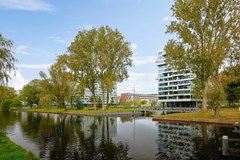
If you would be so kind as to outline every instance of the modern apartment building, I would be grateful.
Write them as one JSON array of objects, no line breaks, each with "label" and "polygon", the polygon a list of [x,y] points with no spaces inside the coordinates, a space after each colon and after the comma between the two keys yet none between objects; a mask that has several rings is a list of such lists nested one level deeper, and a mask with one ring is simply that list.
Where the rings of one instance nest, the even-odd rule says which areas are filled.
[{"label": "modern apartment building", "polygon": [[192,92],[194,86],[192,82],[192,80],[196,77],[192,74],[190,70],[185,70],[184,72],[180,72],[176,70],[170,68],[165,62],[165,52],[163,51],[159,51],[158,54],[157,67],[158,65],[158,79],[157,77],[158,83],[158,102],[164,106],[167,107],[197,107],[201,104],[201,100],[199,99],[194,99]]}]

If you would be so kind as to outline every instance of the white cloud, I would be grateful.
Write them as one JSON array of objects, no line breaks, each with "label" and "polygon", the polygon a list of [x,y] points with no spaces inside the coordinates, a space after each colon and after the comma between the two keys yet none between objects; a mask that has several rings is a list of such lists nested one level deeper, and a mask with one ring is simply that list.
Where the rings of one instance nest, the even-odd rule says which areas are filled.
[{"label": "white cloud", "polygon": [[145,57],[135,57],[131,58],[133,59],[133,62],[134,66],[139,66],[141,65],[152,64],[150,63],[154,64],[156,62],[157,58],[158,57],[151,56],[147,56]]},{"label": "white cloud", "polygon": [[157,73],[140,73],[130,72],[129,74],[129,78],[125,81],[121,83],[119,83],[117,89],[118,95],[120,95],[122,93],[133,93],[133,89],[135,88],[135,93],[151,93],[156,94],[157,92],[157,83],[156,76],[157,78]]},{"label": "white cloud", "polygon": [[176,20],[172,17],[169,17],[167,16],[163,18],[164,23],[165,21],[169,21]]},{"label": "white cloud", "polygon": [[12,87],[16,90],[19,90],[23,88],[23,86],[27,84],[28,83],[22,75],[20,71],[16,71],[15,73],[11,72],[10,75],[11,79],[8,84],[8,86]]},{"label": "white cloud", "polygon": [[21,45],[17,47],[16,46],[15,53],[20,54],[27,55],[31,55],[30,52],[29,54],[27,50],[29,47],[25,45]]},{"label": "white cloud", "polygon": [[53,64],[21,64],[17,65],[18,68],[22,68],[35,69],[47,69]]},{"label": "white cloud", "polygon": [[37,11],[52,11],[54,7],[50,4],[46,2],[45,2],[42,0],[0,0],[0,6],[7,8],[19,10]]},{"label": "white cloud", "polygon": [[48,38],[55,40],[57,42],[67,44],[68,44],[69,46],[70,42],[58,36],[54,37],[56,36],[52,36]]}]

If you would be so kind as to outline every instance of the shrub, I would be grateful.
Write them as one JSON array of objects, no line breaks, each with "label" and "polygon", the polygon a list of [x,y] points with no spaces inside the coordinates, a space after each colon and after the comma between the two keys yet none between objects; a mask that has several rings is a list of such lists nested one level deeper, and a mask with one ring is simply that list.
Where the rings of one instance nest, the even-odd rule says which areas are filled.
[{"label": "shrub", "polygon": [[17,97],[13,99],[12,102],[12,107],[21,108],[22,107],[22,103],[19,99],[18,97]]},{"label": "shrub", "polygon": [[1,105],[1,110],[5,112],[9,111],[12,106],[13,101],[11,100],[4,100]]}]

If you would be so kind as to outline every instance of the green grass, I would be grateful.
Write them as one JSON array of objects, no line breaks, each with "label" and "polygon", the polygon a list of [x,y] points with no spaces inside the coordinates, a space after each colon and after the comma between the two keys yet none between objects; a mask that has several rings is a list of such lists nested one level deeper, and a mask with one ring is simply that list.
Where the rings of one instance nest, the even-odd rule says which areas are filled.
[{"label": "green grass", "polygon": [[220,110],[220,118],[215,118],[214,116],[214,112],[212,110],[208,110],[205,112],[201,111],[188,113],[178,113],[174,114],[162,115],[159,117],[166,118],[177,118],[181,119],[198,120],[203,120],[220,121],[229,121],[240,122],[240,112],[238,108],[224,108]]},{"label": "green grass", "polygon": [[73,109],[68,109],[66,112],[65,110],[61,108],[62,109],[56,108],[48,108],[50,109],[45,108],[41,108],[27,109],[20,109],[23,111],[41,112],[57,113],[76,114],[92,114],[103,113],[120,112],[130,112],[138,109],[135,107],[112,107],[108,108],[109,109],[103,111],[101,108],[96,109],[98,110],[93,110],[93,108],[83,108],[79,110]]},{"label": "green grass", "polygon": [[29,151],[27,151],[20,146],[11,141],[11,140],[2,133],[0,131],[0,159],[3,160],[40,160],[34,154]]}]

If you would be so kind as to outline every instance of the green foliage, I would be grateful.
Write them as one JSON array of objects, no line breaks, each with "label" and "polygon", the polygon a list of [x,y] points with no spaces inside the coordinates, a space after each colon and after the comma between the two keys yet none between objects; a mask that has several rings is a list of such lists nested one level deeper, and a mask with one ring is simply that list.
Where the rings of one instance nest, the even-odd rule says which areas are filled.
[{"label": "green foliage", "polygon": [[130,104],[135,107],[139,106],[140,105],[140,101],[135,99],[131,101]]},{"label": "green foliage", "polygon": [[5,86],[0,86],[0,106],[2,111],[9,111],[11,107],[15,107],[15,106],[17,102],[16,102],[18,98],[16,93],[15,92],[14,88]]},{"label": "green foliage", "polygon": [[19,108],[23,107],[22,106],[22,103],[19,97],[14,97],[16,98],[12,99],[12,107]]},{"label": "green foliage", "polygon": [[14,88],[5,86],[0,86],[0,105],[4,100],[8,99],[12,99],[16,97],[17,95],[15,92]]},{"label": "green foliage", "polygon": [[240,42],[240,16],[239,12],[240,8],[239,0],[235,1],[223,0],[219,1],[213,0],[203,0],[199,1],[193,0],[176,0],[172,7],[173,15],[176,19],[167,27],[167,33],[174,34],[177,36],[177,40],[173,39],[169,40],[165,47],[166,55],[166,62],[172,67],[180,70],[185,69],[190,69],[196,76],[194,81],[197,91],[203,99],[202,108],[206,111],[206,106],[209,82],[214,74],[218,73],[225,60],[235,57],[239,54]]},{"label": "green foliage", "polygon": [[79,99],[81,98],[77,98],[76,101],[76,106],[77,110],[79,110],[83,108],[83,105],[81,100]]},{"label": "green foliage", "polygon": [[62,108],[67,109],[66,106],[65,102],[70,99],[74,94],[74,89],[75,85],[73,81],[72,75],[67,69],[66,62],[67,64],[67,56],[65,55],[61,55],[57,57],[57,62],[50,67],[49,72],[50,78],[47,78],[46,74],[43,72],[39,73],[41,77],[44,80],[40,81],[40,92],[39,96],[40,100],[40,104],[44,106],[48,106],[48,107],[55,102],[57,103],[58,107]]},{"label": "green foliage", "polygon": [[[225,86],[225,90],[227,97],[227,99],[230,105],[232,106],[235,104],[233,103],[238,103],[240,100],[240,73],[239,75],[240,69],[240,64],[239,62],[229,67],[224,70],[223,74],[228,77],[229,77],[228,83]],[[240,53],[239,56],[240,58]]]},{"label": "green foliage", "polygon": [[142,100],[141,99],[140,104],[143,105],[147,104],[147,101],[146,100]]},{"label": "green foliage", "polygon": [[38,105],[39,101],[39,97],[38,96],[40,92],[39,90],[39,86],[40,80],[35,79],[31,81],[26,85],[25,85],[21,91],[20,96],[20,97],[26,105],[31,107],[31,109],[34,105]]},{"label": "green foliage", "polygon": [[[120,82],[128,77],[127,67],[132,66],[132,59],[131,61],[132,52],[129,47],[129,43],[124,40],[124,38],[117,29],[113,30],[107,26],[103,26],[98,29],[94,28],[90,30],[84,30],[79,32],[75,39],[71,44],[68,49],[69,54],[68,59],[68,66],[74,75],[75,78],[82,88],[88,88],[92,94],[94,107],[96,110],[96,104],[97,100],[95,94],[95,84],[100,82],[102,93],[111,93],[113,89],[116,82]],[[104,94],[102,94],[102,101],[104,100]],[[103,108],[104,110],[104,103],[102,102]]]},{"label": "green foliage", "polygon": [[52,93],[52,85],[44,72],[40,72],[40,74],[39,72],[40,76],[44,79],[39,81],[39,95],[38,93],[39,101],[39,106],[42,107],[47,107],[47,108],[51,106],[51,105],[54,101],[54,95]]},{"label": "green foliage", "polygon": [[0,85],[2,85],[7,84],[10,78],[9,73],[10,72],[16,69],[14,65],[14,64],[16,61],[15,57],[14,59],[12,48],[13,48],[13,42],[10,40],[4,38],[0,32]]},{"label": "green foliage", "polygon": [[151,106],[156,106],[157,102],[156,100],[151,100]]},{"label": "green foliage", "polygon": [[5,112],[8,112],[10,109],[12,105],[12,100],[6,99],[8,100],[4,100],[1,104],[1,110]]},{"label": "green foliage", "polygon": [[211,82],[209,86],[209,90],[208,94],[209,100],[208,98],[208,103],[213,109],[215,111],[215,115],[216,117],[220,117],[220,113],[219,111],[222,103],[223,105],[224,101],[225,103],[226,97],[224,90],[224,86],[223,84],[225,83],[221,82],[225,79],[221,76],[223,75],[219,75],[219,76],[215,78],[217,79],[213,78],[212,77]]},{"label": "green foliage", "polygon": [[225,88],[225,89],[227,96],[227,100],[229,101],[230,105],[234,105],[234,103],[236,103],[240,101],[240,81],[238,82],[232,82],[228,84],[227,85]]}]

